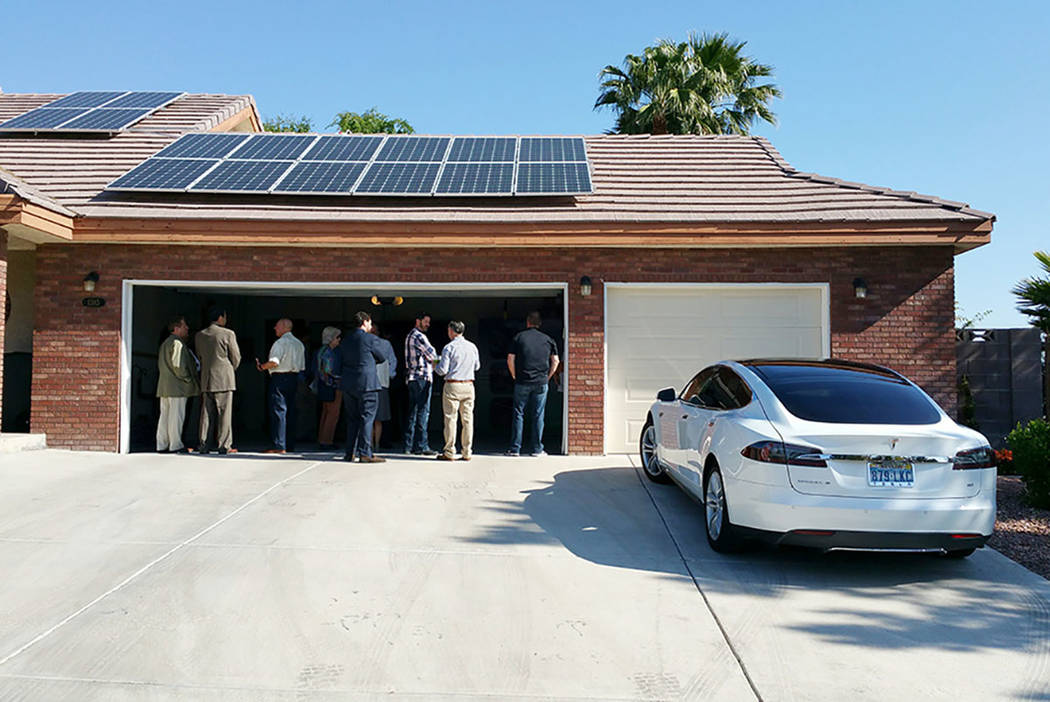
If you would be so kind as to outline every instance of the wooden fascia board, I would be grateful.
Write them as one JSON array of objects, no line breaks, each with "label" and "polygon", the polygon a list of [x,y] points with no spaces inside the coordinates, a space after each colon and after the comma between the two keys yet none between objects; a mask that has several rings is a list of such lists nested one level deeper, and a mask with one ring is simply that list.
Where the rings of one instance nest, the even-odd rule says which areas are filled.
[{"label": "wooden fascia board", "polygon": [[289,221],[101,219],[86,218],[78,221],[73,241],[85,243],[187,243],[257,245],[386,246],[641,247],[943,245],[971,248],[987,243],[990,237],[982,223],[865,223],[851,224],[811,223],[752,225],[660,223],[525,223],[345,222]]},{"label": "wooden fascia board", "polygon": [[211,129],[212,132],[225,132],[230,131],[236,126],[247,120],[248,120],[252,127],[251,132],[262,132],[262,126],[256,111],[252,106],[248,106]]},{"label": "wooden fascia board", "polygon": [[49,236],[68,241],[73,240],[73,233],[74,223],[72,218],[27,201],[17,196],[0,196],[0,224],[18,224]]}]

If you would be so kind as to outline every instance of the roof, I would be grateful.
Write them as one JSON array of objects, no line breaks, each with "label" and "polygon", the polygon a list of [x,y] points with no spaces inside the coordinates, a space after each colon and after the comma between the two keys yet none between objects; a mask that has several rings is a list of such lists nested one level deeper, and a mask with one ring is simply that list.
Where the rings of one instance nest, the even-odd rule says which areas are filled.
[{"label": "roof", "polygon": [[[0,136],[0,166],[42,196],[86,218],[324,222],[489,224],[542,223],[564,226],[671,224],[688,228],[709,224],[775,226],[798,224],[807,226],[885,224],[899,227],[915,223],[950,230],[990,229],[995,216],[959,202],[838,180],[795,170],[765,138],[737,136],[646,136],[602,135],[585,137],[593,172],[594,193],[573,198],[328,198],[293,196],[206,196],[103,193],[106,185],[188,131],[214,130],[231,115],[255,105],[248,96],[186,95],[108,140]],[[0,95],[0,121],[55,99],[60,95]]]}]

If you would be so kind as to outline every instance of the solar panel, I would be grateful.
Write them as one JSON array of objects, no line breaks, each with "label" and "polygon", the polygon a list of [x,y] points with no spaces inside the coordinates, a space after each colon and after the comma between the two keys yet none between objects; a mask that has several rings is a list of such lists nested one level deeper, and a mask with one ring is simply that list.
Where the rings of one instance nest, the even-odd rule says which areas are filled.
[{"label": "solar panel", "polygon": [[293,162],[286,161],[225,160],[189,189],[193,192],[267,192]]},{"label": "solar panel", "polygon": [[89,108],[39,108],[6,121],[0,124],[0,130],[6,130],[27,131],[35,129],[52,129],[63,123],[89,112]]},{"label": "solar panel", "polygon": [[170,102],[182,94],[178,92],[146,91],[140,92],[132,92],[106,103],[103,107],[110,108],[143,108],[151,110],[158,108]]},{"label": "solar panel", "polygon": [[[577,137],[438,137],[387,135],[329,135],[198,133],[185,135],[112,185],[113,190],[143,189],[222,193],[433,196],[564,196],[593,192],[584,139]],[[122,112],[116,108],[102,107],[74,119],[88,121],[95,112]],[[201,162],[199,167],[185,162]]]},{"label": "solar panel", "polygon": [[513,162],[515,158],[516,143],[518,139],[511,137],[455,137],[447,161],[464,162]]},{"label": "solar panel", "polygon": [[520,141],[519,160],[523,162],[579,162],[586,161],[586,152],[583,139],[579,137],[522,137]]},{"label": "solar panel", "polygon": [[508,195],[512,194],[514,163],[451,163],[446,164],[436,187],[435,194],[503,194]]},{"label": "solar panel", "polygon": [[218,159],[228,155],[231,151],[251,136],[247,134],[209,133],[185,135],[158,153],[155,157],[206,158]]},{"label": "solar panel", "polygon": [[273,188],[274,193],[320,194],[349,194],[366,166],[365,162],[304,161],[295,165],[284,179]]},{"label": "solar panel", "polygon": [[263,134],[253,136],[232,154],[230,158],[256,160],[295,160],[318,138],[314,135],[296,135]]},{"label": "solar panel", "polygon": [[76,92],[51,102],[45,106],[52,108],[63,107],[74,108],[72,107],[92,108],[97,107],[123,95],[125,95],[126,91],[83,91]]},{"label": "solar panel", "polygon": [[519,163],[516,190],[517,194],[546,195],[590,193],[592,189],[588,165],[584,163]]},{"label": "solar panel", "polygon": [[384,138],[380,136],[358,136],[322,136],[318,140],[302,158],[306,160],[329,161],[368,161],[379,147]]},{"label": "solar panel", "polygon": [[62,124],[62,131],[84,130],[89,131],[118,131],[136,121],[148,113],[150,109],[121,109],[99,108],[85,113],[73,120]]},{"label": "solar panel", "polygon": [[388,138],[377,156],[375,161],[404,162],[439,162],[443,160],[451,138],[445,137],[393,136]]},{"label": "solar panel", "polygon": [[354,192],[365,194],[401,195],[410,194],[430,194],[440,168],[440,163],[373,163]]},{"label": "solar panel", "polygon": [[151,158],[109,185],[108,189],[121,190],[183,191],[207,170],[219,162],[219,160],[187,159]]}]

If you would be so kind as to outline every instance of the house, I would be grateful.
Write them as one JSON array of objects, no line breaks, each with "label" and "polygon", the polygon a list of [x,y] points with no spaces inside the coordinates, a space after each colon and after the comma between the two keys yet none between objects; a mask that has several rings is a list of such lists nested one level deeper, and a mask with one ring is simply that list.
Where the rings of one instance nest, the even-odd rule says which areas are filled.
[{"label": "house", "polygon": [[[594,192],[557,197],[363,197],[115,192],[106,186],[188,132],[259,132],[261,123],[251,96],[184,94],[111,135],[0,132],[0,217],[5,287],[9,304],[4,353],[9,369],[3,385],[5,415],[20,407],[33,432],[46,432],[50,446],[111,451],[150,447],[156,348],[168,317],[180,311],[197,327],[206,304],[224,303],[245,351],[235,408],[235,443],[264,436],[263,382],[250,360],[265,353],[273,320],[288,315],[315,348],[323,324],[345,322],[359,309],[369,309],[398,346],[416,311],[427,310],[436,320],[430,336],[439,345],[445,322],[460,318],[483,351],[483,370],[478,385],[479,444],[502,449],[506,439],[510,381],[504,362],[507,340],[531,308],[543,311],[546,330],[559,341],[565,366],[548,406],[548,448],[578,454],[632,451],[656,389],[683,385],[701,366],[723,358],[775,356],[835,357],[888,365],[911,377],[950,412],[955,409],[954,256],[989,242],[995,216],[955,202],[798,172],[764,138],[732,136],[583,136]],[[0,94],[0,123],[63,96]],[[93,291],[85,291],[85,278],[97,278]]]}]

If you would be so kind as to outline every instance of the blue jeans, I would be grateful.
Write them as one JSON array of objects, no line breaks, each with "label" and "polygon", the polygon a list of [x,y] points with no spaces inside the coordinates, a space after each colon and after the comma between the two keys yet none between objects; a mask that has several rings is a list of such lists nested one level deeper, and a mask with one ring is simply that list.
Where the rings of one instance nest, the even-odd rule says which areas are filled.
[{"label": "blue jeans", "polygon": [[363,457],[371,457],[373,453],[372,440],[373,426],[378,406],[378,391],[367,391],[360,394],[356,394],[344,391],[343,398],[346,422],[346,438],[345,457],[351,459],[356,455]]},{"label": "blue jeans", "polygon": [[281,450],[294,451],[297,430],[296,397],[296,392],[298,384],[298,373],[277,373],[270,376],[269,396],[271,417],[271,438],[274,447]]},{"label": "blue jeans", "polygon": [[510,452],[521,453],[524,419],[527,408],[532,430],[530,435],[532,448],[531,453],[539,453],[543,451],[542,439],[544,427],[544,417],[548,386],[547,382],[538,384],[515,384],[513,398],[512,431]]},{"label": "blue jeans", "polygon": [[433,383],[429,381],[415,379],[408,382],[408,414],[406,418],[404,448],[406,452],[420,452],[430,450],[428,436],[428,427]]}]

